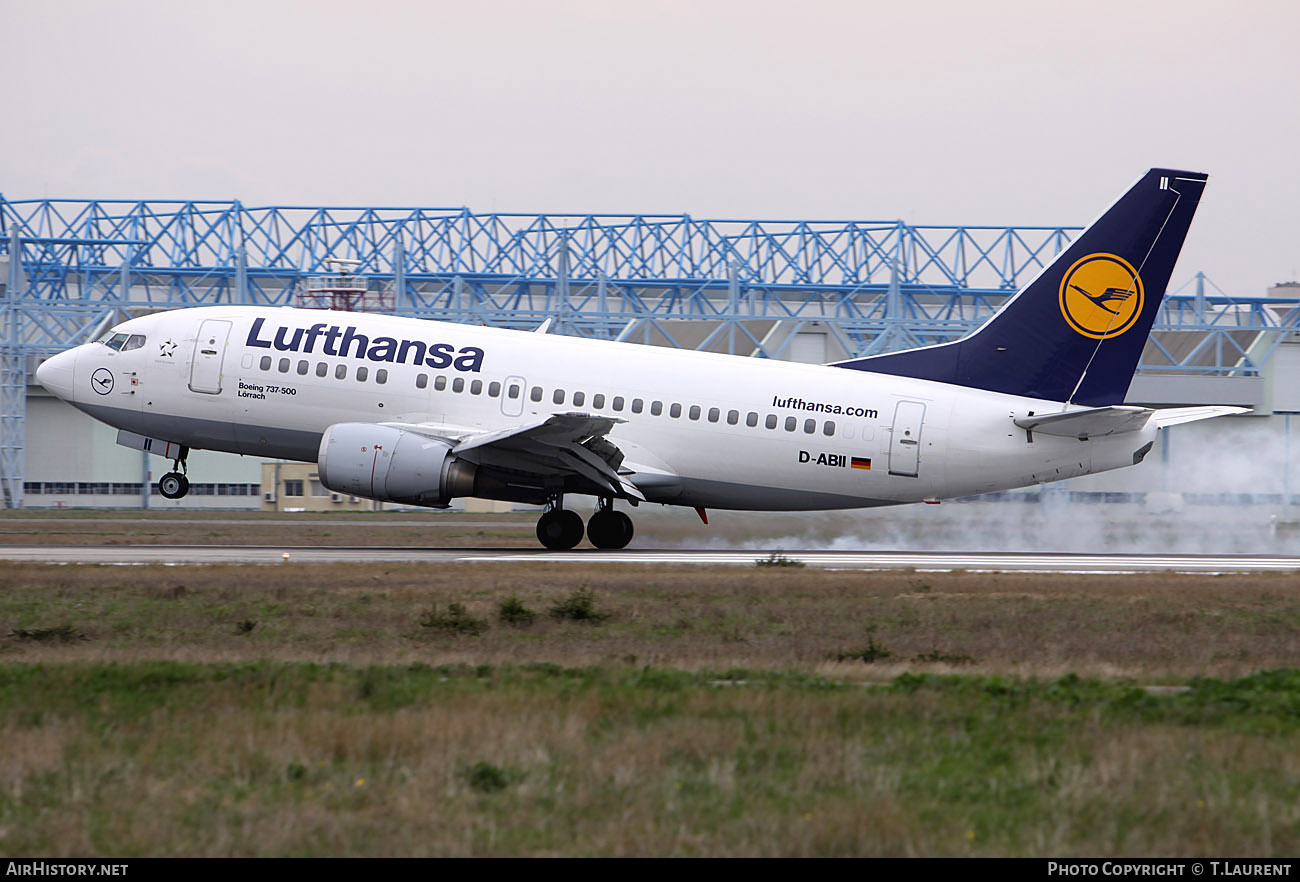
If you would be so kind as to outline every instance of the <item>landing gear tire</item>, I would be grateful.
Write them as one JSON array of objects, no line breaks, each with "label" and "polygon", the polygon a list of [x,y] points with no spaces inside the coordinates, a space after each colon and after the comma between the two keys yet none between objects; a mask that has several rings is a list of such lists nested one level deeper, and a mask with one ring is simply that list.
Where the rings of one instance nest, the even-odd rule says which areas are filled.
[{"label": "landing gear tire", "polygon": [[164,475],[158,482],[158,488],[161,495],[168,499],[179,499],[187,495],[189,488],[189,481],[184,475],[177,472],[171,472]]},{"label": "landing gear tire", "polygon": [[633,523],[625,513],[609,508],[602,508],[592,515],[587,524],[587,535],[592,545],[601,549],[622,549],[630,543],[634,533]]},{"label": "landing gear tire", "polygon": [[568,550],[573,548],[583,539],[584,529],[582,520],[573,510],[555,509],[542,515],[537,524],[536,535],[542,545],[551,550]]}]

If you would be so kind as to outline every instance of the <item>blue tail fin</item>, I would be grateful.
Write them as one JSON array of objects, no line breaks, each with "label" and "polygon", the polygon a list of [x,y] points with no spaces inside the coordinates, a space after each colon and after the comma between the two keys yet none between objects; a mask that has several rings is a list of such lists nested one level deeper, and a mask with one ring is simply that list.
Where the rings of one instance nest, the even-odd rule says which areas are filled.
[{"label": "blue tail fin", "polygon": [[1154,168],[1146,174],[980,328],[960,341],[840,362],[839,367],[938,381],[1010,394],[1095,406],[1123,403],[1206,181],[1205,174]]}]

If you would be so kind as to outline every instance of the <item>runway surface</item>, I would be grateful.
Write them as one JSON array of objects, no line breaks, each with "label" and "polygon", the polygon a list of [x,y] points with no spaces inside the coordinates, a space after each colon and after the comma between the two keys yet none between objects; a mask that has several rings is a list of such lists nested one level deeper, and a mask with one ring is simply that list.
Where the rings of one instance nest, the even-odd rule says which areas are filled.
[{"label": "runway surface", "polygon": [[[650,550],[545,552],[517,549],[299,546],[184,546],[174,545],[104,546],[13,546],[0,546],[0,560],[61,564],[174,565],[221,564],[267,564],[369,562],[374,563],[451,563],[455,562],[671,565],[720,565],[753,566],[773,553],[769,550]],[[1151,555],[1133,554],[1093,555],[1058,553],[883,552],[877,551],[803,551],[786,549],[778,554],[811,567],[868,570],[905,569],[928,572],[962,570],[976,572],[1114,573],[1156,572],[1215,573],[1262,571],[1300,571],[1300,557],[1257,555]]]}]

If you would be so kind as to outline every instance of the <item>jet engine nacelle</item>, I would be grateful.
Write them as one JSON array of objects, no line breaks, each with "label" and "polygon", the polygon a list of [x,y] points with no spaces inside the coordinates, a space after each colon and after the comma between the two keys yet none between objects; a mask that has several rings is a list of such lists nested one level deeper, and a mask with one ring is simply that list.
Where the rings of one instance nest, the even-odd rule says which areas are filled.
[{"label": "jet engine nacelle", "polygon": [[321,483],[331,491],[385,501],[432,507],[443,507],[454,497],[473,495],[477,465],[454,457],[447,443],[389,426],[361,423],[344,423],[331,426],[324,432],[318,454],[318,473]]}]

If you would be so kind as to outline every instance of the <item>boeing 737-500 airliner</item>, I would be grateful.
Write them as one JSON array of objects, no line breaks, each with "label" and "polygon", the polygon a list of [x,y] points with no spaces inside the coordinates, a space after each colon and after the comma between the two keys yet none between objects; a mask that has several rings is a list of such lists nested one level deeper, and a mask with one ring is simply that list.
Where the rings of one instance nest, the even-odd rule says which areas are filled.
[{"label": "boeing 737-500 airliner", "polygon": [[1154,168],[978,329],[960,341],[822,365],[808,365],[371,314],[231,305],[185,309],[131,318],[90,342],[44,361],[36,377],[50,392],[119,430],[118,441],[174,460],[158,489],[171,500],[187,493],[186,456],[194,448],[318,463],[319,481],[332,491],[402,504],[445,508],[456,497],[472,496],[544,505],[536,535],[548,549],[572,549],[584,536],[583,520],[563,505],[566,495],[593,495],[599,502],[584,531],[597,548],[624,548],[634,535],[631,519],[614,504],[651,502],[708,509],[781,510],[841,509],[938,500],[1064,479],[1139,464],[1165,426],[1245,410],[1218,406],[1152,410],[1123,402],[1205,183],[1204,174]]}]

